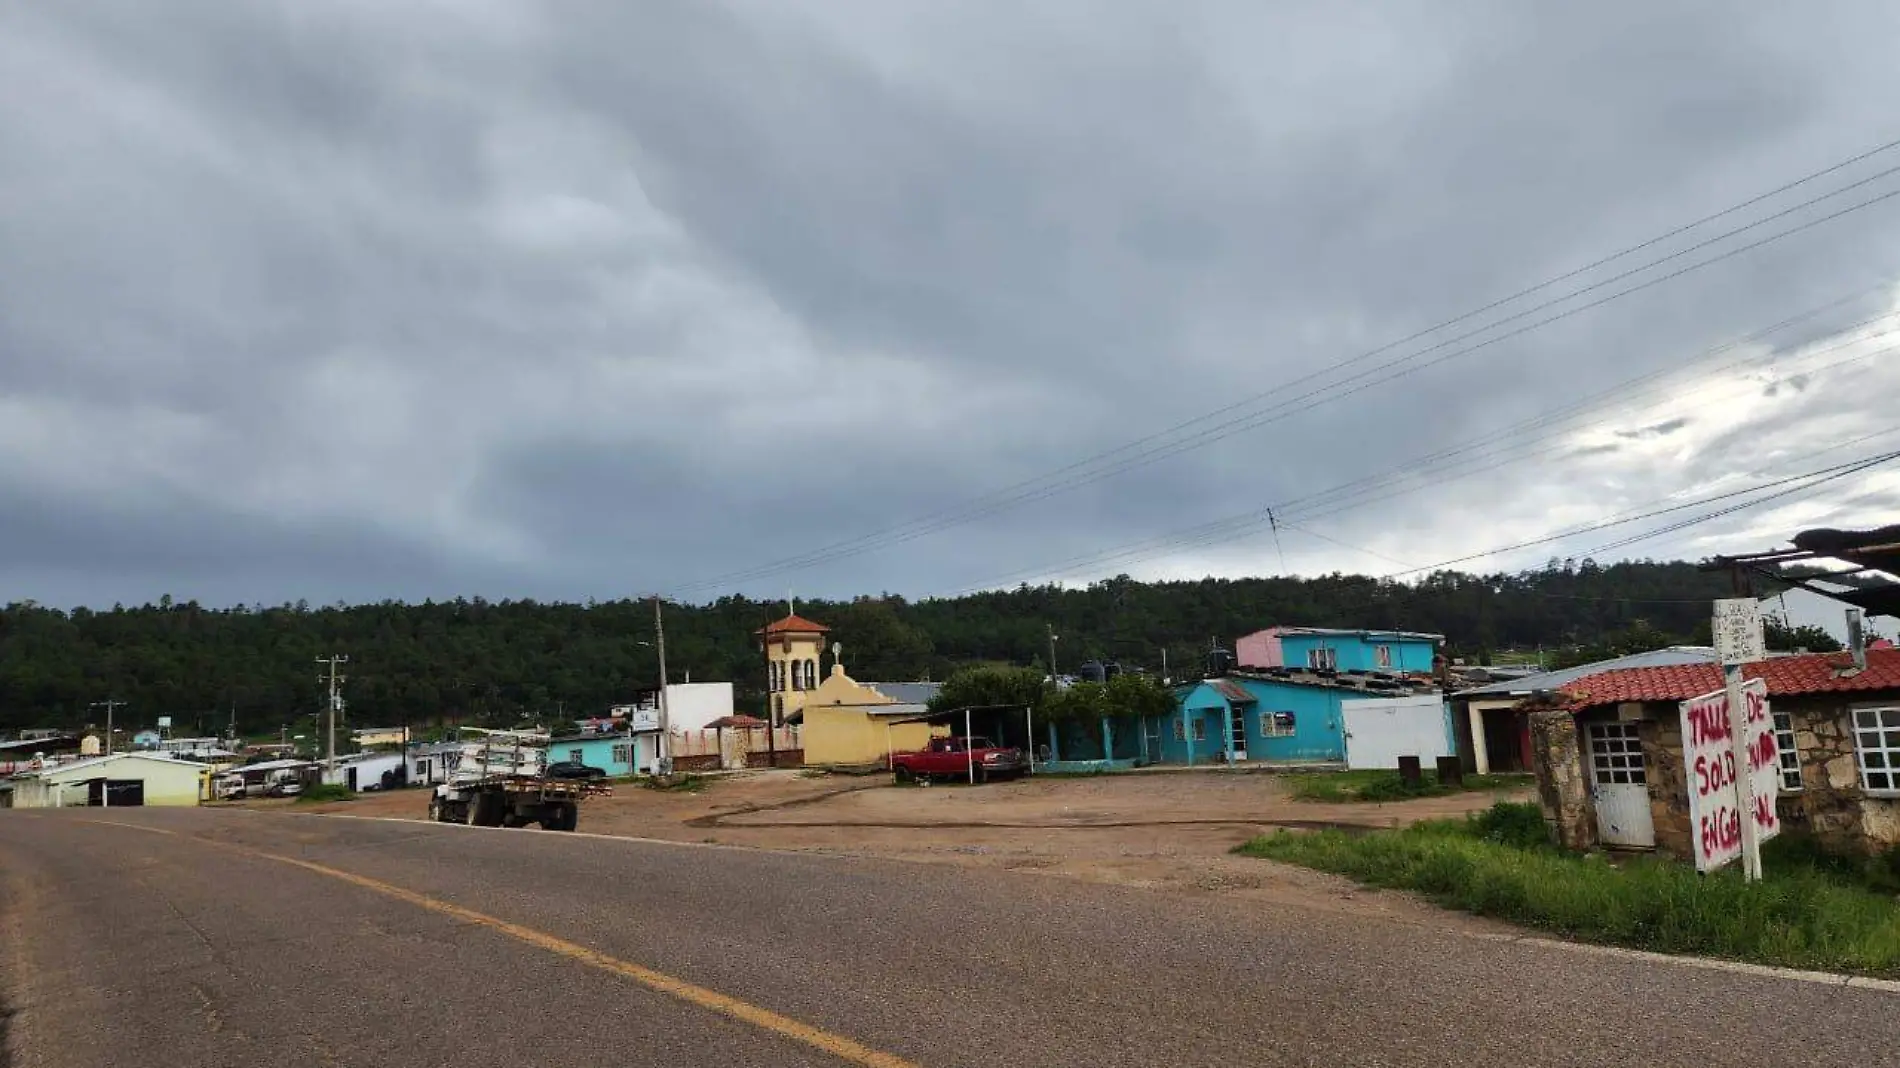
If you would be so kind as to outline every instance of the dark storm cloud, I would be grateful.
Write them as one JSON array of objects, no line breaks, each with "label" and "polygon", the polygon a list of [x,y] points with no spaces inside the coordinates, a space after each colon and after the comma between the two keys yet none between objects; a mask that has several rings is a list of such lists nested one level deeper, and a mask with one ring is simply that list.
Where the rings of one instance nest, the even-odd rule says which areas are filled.
[{"label": "dark storm cloud", "polygon": [[[0,30],[0,583],[42,601],[335,599],[467,594],[584,597],[675,587],[930,515],[1256,393],[1275,420],[1175,458],[883,549],[750,583],[757,592],[939,591],[1315,494],[1518,422],[1884,277],[1900,207],[1887,205],[1329,404],[1293,380],[1890,138],[1892,8],[1874,2],[1784,13],[1678,4],[1565,9],[1417,3],[1357,12],[1326,5],[600,3],[218,4],[11,6]],[[1821,370],[1748,387],[1758,404],[1685,380],[1680,411],[1606,413],[1608,441],[1583,435],[1552,456],[1439,486],[1412,475],[1409,495],[1313,521],[1314,537],[1175,548],[1131,564],[1138,574],[1239,570],[1380,567],[1346,542],[1407,561],[1451,555],[1775,464],[1875,426],[1866,383]]]}]

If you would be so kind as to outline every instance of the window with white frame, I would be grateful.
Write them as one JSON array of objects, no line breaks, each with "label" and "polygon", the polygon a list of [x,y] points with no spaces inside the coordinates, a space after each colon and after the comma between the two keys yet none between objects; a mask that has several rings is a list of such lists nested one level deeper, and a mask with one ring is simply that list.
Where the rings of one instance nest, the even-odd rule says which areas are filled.
[{"label": "window with white frame", "polygon": [[631,764],[631,748],[629,744],[622,743],[612,746],[612,761],[617,764]]},{"label": "window with white frame", "polygon": [[1206,733],[1206,722],[1204,718],[1196,718],[1193,722],[1193,737],[1195,741],[1205,741],[1207,736]]},{"label": "window with white frame", "polygon": [[1862,788],[1871,791],[1900,791],[1900,707],[1855,708],[1854,715],[1856,752]]},{"label": "window with white frame", "polygon": [[1260,735],[1267,738],[1292,736],[1295,732],[1295,717],[1292,711],[1263,711],[1260,716]]},{"label": "window with white frame", "polygon": [[580,749],[571,749],[569,752],[569,761],[577,763],[584,761],[584,750]]},{"label": "window with white frame", "polygon": [[1375,650],[1375,665],[1381,669],[1391,669],[1393,661],[1391,647],[1387,645],[1376,645]]},{"label": "window with white frame", "polygon": [[1336,650],[1328,647],[1319,647],[1308,650],[1307,657],[1309,668],[1315,670],[1331,670],[1336,668]]},{"label": "window with white frame", "polygon": [[1178,716],[1173,718],[1172,722],[1173,740],[1179,742],[1184,741],[1186,737],[1184,723],[1182,718]]},{"label": "window with white frame", "polygon": [[1790,713],[1777,711],[1773,713],[1773,719],[1781,778],[1781,789],[1785,792],[1801,790],[1803,785],[1799,753],[1797,751]]}]

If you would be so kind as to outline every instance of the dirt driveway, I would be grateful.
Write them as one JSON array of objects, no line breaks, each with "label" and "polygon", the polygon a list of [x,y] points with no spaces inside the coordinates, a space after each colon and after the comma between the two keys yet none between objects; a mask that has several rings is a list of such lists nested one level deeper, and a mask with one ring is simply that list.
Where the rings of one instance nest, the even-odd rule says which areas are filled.
[{"label": "dirt driveway", "polygon": [[[1482,921],[1450,918],[1403,895],[1367,891],[1325,874],[1229,854],[1234,846],[1277,827],[1298,830],[1327,826],[1384,828],[1480,810],[1509,793],[1473,793],[1384,804],[1324,804],[1294,801],[1279,775],[1215,771],[1034,779],[983,786],[891,787],[886,779],[767,770],[700,779],[695,791],[620,786],[614,797],[591,800],[583,809],[582,832],[964,865],[979,865],[1180,892],[1213,892],[1302,907],[1376,914],[1438,924],[1454,922],[1487,927]],[[427,792],[413,789],[302,809],[316,812],[423,819]]]}]

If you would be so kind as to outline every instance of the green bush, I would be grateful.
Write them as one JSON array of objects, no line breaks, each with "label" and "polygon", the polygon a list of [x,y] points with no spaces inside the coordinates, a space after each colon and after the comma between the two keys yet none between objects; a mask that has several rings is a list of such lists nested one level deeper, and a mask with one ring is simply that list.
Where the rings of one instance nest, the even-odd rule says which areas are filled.
[{"label": "green bush", "polygon": [[320,783],[305,787],[297,797],[298,803],[315,803],[353,800],[355,795],[346,786],[334,784],[324,784]]},{"label": "green bush", "polygon": [[1790,967],[1830,969],[1887,976],[1900,975],[1900,908],[1890,895],[1868,890],[1864,872],[1842,875],[1838,860],[1818,857],[1806,846],[1790,842],[1770,851],[1765,882],[1747,885],[1732,868],[1703,876],[1687,865],[1646,857],[1620,861],[1563,853],[1540,842],[1531,849],[1508,841],[1530,842],[1529,806],[1499,806],[1468,820],[1422,823],[1403,830],[1350,835],[1337,831],[1279,834],[1253,839],[1238,852],[1343,874],[1367,885],[1417,891],[1441,904],[1570,937],[1660,951],[1702,954]]},{"label": "green bush", "polygon": [[1509,802],[1499,801],[1487,810],[1472,815],[1469,819],[1473,835],[1491,842],[1524,849],[1534,849],[1550,845],[1550,837],[1540,806],[1533,802]]}]

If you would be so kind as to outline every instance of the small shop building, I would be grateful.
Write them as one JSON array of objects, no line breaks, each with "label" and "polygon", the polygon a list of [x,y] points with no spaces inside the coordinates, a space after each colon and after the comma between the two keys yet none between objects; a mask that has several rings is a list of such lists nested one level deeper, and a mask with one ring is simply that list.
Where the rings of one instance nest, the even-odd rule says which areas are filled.
[{"label": "small shop building", "polygon": [[[1694,855],[1682,727],[1682,703],[1723,689],[1722,668],[1705,663],[1607,671],[1577,679],[1534,701],[1546,707],[1532,714],[1533,752],[1545,814],[1566,847],[1582,849],[1601,847],[1656,852],[1686,860]],[[1785,832],[1809,833],[1831,851],[1868,854],[1900,845],[1900,649],[1868,649],[1860,660],[1848,652],[1777,657],[1743,666],[1744,677],[1765,683],[1780,768],[1780,788],[1773,802]]]},{"label": "small shop building", "polygon": [[16,776],[11,781],[11,806],[17,808],[180,806],[196,806],[205,795],[212,771],[207,765],[149,753],[131,752],[47,767]]}]

